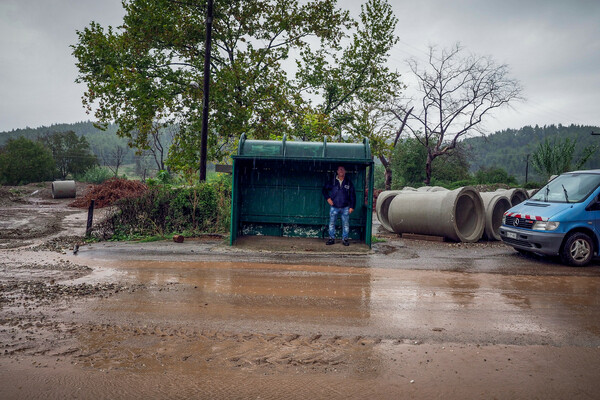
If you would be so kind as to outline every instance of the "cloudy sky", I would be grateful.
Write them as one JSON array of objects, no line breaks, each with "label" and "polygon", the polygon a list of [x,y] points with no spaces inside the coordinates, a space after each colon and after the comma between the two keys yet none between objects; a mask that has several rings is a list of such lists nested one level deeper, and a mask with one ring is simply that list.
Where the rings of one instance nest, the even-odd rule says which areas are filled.
[{"label": "cloudy sky", "polygon": [[[399,21],[397,31],[400,41],[391,55],[390,65],[404,74],[410,84],[406,59],[411,58],[425,62],[429,45],[448,47],[459,41],[470,53],[493,56],[497,62],[510,65],[512,76],[522,83],[526,100],[510,109],[498,111],[485,124],[489,131],[521,127],[525,125],[572,124],[600,125],[600,0],[453,0],[390,0]],[[74,83],[77,73],[70,47],[77,40],[75,30],[84,28],[93,20],[104,25],[119,26],[123,13],[120,0],[0,0],[0,131],[87,120],[91,118],[81,106],[82,86]],[[360,0],[338,1],[356,14],[360,9]]]}]

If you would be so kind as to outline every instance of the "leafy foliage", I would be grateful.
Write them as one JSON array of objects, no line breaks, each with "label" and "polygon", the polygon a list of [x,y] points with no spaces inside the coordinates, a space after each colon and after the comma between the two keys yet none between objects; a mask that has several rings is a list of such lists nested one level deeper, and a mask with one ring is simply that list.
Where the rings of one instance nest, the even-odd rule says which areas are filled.
[{"label": "leafy foliage", "polygon": [[393,148],[399,134],[398,128],[390,124],[390,117],[386,113],[387,104],[400,97],[405,87],[401,82],[399,73],[387,67],[390,51],[399,40],[395,33],[398,21],[393,12],[391,5],[385,0],[368,0],[361,8],[359,20],[347,46],[332,46],[328,48],[308,47],[302,50],[302,62],[298,62],[298,79],[300,88],[315,99],[314,104],[310,101],[306,112],[320,123],[308,127],[303,123],[300,132],[296,134],[304,140],[313,140],[325,137],[331,140],[361,142],[365,137],[369,139],[372,153],[381,161],[386,171],[386,185],[389,184],[391,170],[389,164]]},{"label": "leafy foliage", "polygon": [[50,151],[42,143],[34,141],[21,137],[21,138],[9,140],[5,146],[0,152],[0,184],[17,185],[49,180],[53,179],[56,173],[55,162]]},{"label": "leafy foliage", "polygon": [[[149,149],[149,136],[155,123],[177,125],[180,129],[174,140],[169,160],[172,165],[182,169],[197,164],[200,140],[202,91],[198,87],[203,77],[203,46],[205,35],[205,0],[179,2],[164,0],[126,0],[123,25],[117,30],[104,28],[94,22],[78,33],[78,43],[72,47],[79,71],[78,82],[86,83],[88,89],[84,96],[84,104],[90,113],[95,107],[95,115],[102,125],[114,121],[119,123],[118,134],[128,139],[131,145],[140,149]],[[310,38],[326,46],[336,46],[343,35],[343,29],[350,26],[349,13],[336,9],[335,0],[314,0],[300,4],[294,0],[238,0],[215,3],[213,27],[213,52],[211,56],[211,86],[209,160],[220,160],[232,150],[232,140],[244,132],[255,138],[270,138],[289,133],[299,117],[296,107],[303,102],[298,93],[292,89],[282,65],[292,51],[306,47]]]},{"label": "leafy foliage", "polygon": [[557,175],[572,170],[578,170],[586,163],[588,159],[596,150],[598,146],[589,146],[583,149],[583,155],[574,165],[572,164],[576,142],[566,137],[563,141],[557,141],[551,142],[547,137],[538,147],[532,156],[532,164],[536,170],[547,178],[553,175]]},{"label": "leafy foliage", "polygon": [[41,139],[42,143],[51,150],[54,159],[56,163],[56,167],[60,178],[64,179],[70,174],[83,174],[85,171],[98,164],[98,160],[94,155],[90,153],[90,147],[85,137],[79,137],[72,131],[58,132],[50,134]]},{"label": "leafy foliage", "polygon": [[117,202],[118,211],[109,222],[110,228],[115,238],[127,238],[158,235],[163,236],[178,233],[183,233],[187,235],[194,235],[206,232],[227,232],[229,227],[231,204],[231,181],[229,176],[219,176],[213,180],[191,186],[164,184],[153,184],[141,197],[124,199]]},{"label": "leafy foliage", "polygon": [[395,149],[391,164],[393,172],[394,178],[392,189],[398,189],[407,186],[422,186],[425,179],[425,169],[424,167],[427,156],[427,151],[416,138],[407,138],[398,142]]},{"label": "leafy foliage", "polygon": [[[392,189],[399,189],[405,186],[419,187],[424,185],[426,177],[424,166],[427,160],[427,149],[423,147],[418,138],[411,137],[399,141],[396,146],[391,165],[393,170],[394,178]],[[456,147],[453,151],[446,154],[435,159],[433,165],[433,170],[431,182],[436,185],[443,185],[451,182],[472,179],[469,170],[469,165],[466,154],[461,147]]]},{"label": "leafy foliage", "polygon": [[476,172],[474,177],[477,184],[487,184],[502,183],[510,185],[516,185],[517,183],[515,177],[508,174],[503,168],[497,167],[492,167],[488,168],[481,168]]},{"label": "leafy foliage", "polygon": [[93,166],[82,174],[75,174],[74,179],[81,182],[86,182],[94,184],[100,184],[115,176],[109,168],[97,166]]}]

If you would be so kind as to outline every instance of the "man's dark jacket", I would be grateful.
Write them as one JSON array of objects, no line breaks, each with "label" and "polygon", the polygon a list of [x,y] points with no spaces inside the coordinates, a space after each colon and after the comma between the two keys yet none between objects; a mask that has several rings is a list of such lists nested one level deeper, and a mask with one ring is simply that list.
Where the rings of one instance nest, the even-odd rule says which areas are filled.
[{"label": "man's dark jacket", "polygon": [[337,176],[334,176],[332,180],[329,181],[323,186],[322,193],[326,200],[330,198],[332,199],[334,207],[341,208],[347,207],[355,209],[355,190],[351,180],[345,177],[342,183],[338,182]]}]

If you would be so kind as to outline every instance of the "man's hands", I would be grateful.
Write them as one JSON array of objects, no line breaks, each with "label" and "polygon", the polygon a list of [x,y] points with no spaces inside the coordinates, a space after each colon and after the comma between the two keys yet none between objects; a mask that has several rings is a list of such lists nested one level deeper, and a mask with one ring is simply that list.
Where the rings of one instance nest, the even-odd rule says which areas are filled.
[{"label": "man's hands", "polygon": [[[327,201],[330,206],[333,206],[333,202],[331,198],[328,198]],[[351,214],[354,210],[353,208],[349,208],[349,214]]]}]

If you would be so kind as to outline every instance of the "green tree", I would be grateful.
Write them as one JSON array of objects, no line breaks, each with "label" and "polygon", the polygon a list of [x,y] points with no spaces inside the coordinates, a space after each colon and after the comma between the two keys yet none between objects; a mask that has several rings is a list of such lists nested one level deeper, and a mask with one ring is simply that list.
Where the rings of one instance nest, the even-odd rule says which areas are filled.
[{"label": "green tree", "polygon": [[488,168],[480,168],[475,174],[475,181],[479,184],[489,184],[502,183],[511,185],[512,184],[518,184],[514,176],[508,174],[506,170],[502,168],[498,167],[490,167]]},{"label": "green tree", "polygon": [[398,189],[404,186],[421,186],[425,178],[425,171],[424,166],[427,156],[427,151],[416,138],[411,137],[400,140],[396,145],[391,162],[391,167],[395,178],[392,185],[392,189]]},{"label": "green tree", "polygon": [[[417,187],[422,186],[425,179],[425,166],[427,159],[428,152],[419,139],[420,138],[410,137],[399,141],[395,148],[391,164],[393,170],[394,178],[392,188],[397,189],[407,186],[413,186]],[[432,181],[439,183],[450,183],[470,179],[469,165],[467,153],[461,146],[457,146],[455,149],[435,159],[432,177]]]},{"label": "green tree", "polygon": [[98,164],[96,156],[91,153],[89,144],[86,138],[82,136],[80,137],[73,131],[59,132],[48,134],[40,140],[50,150],[56,163],[56,167],[60,178],[64,179],[70,174],[83,174],[92,167]]},{"label": "green tree", "polygon": [[55,175],[55,162],[49,149],[45,148],[43,144],[21,137],[21,138],[9,140],[0,153],[0,184],[16,185],[49,180],[53,179]]},{"label": "green tree", "polygon": [[[180,128],[171,147],[169,162],[175,167],[186,169],[196,165],[199,157],[202,104],[202,91],[197,83],[203,80],[203,53],[205,34],[205,0],[176,1],[170,0],[124,0],[125,14],[122,27],[105,29],[94,22],[78,33],[78,42],[72,47],[79,71],[77,81],[88,85],[83,104],[103,125],[115,120],[119,125],[118,135],[128,138],[130,145],[142,150],[149,148],[149,138],[156,122],[164,126],[177,124]],[[293,53],[307,47],[310,41],[326,46],[337,46],[351,24],[348,12],[337,9],[335,0],[313,0],[300,4],[295,0],[230,0],[215,2],[211,64],[209,159],[220,160],[232,150],[231,142],[243,132],[254,138],[274,138],[292,132],[292,128],[300,126],[302,99],[298,91],[293,88],[282,64]]]},{"label": "green tree", "polygon": [[557,175],[572,170],[579,170],[595,152],[598,147],[594,145],[586,146],[583,151],[582,155],[578,161],[572,165],[576,143],[576,141],[566,137],[563,141],[556,139],[553,141],[547,138],[539,144],[536,150],[532,155],[532,165],[543,177],[548,178],[552,175]]},{"label": "green tree", "polygon": [[[402,130],[390,124],[390,117],[384,113],[387,103],[399,97],[405,87],[400,81],[400,74],[387,68],[390,51],[399,40],[395,33],[397,20],[389,3],[384,0],[368,0],[361,8],[359,20],[347,46],[307,47],[302,50],[302,61],[298,63],[298,84],[300,89],[315,99],[316,106],[310,106],[311,113],[317,116],[321,124],[312,133],[314,139],[325,137],[336,140],[362,141],[364,137],[369,139],[372,153],[380,159],[386,170],[386,186],[388,190],[391,183],[391,172],[390,161],[393,148]],[[303,138],[308,136],[302,133]]]},{"label": "green tree", "polygon": [[[435,159],[433,163],[432,174],[432,182],[448,184],[454,182],[467,180],[471,179],[471,175],[469,172],[469,164],[467,154],[462,148],[461,146],[457,146],[451,151]],[[424,163],[427,158],[425,157]]]}]

